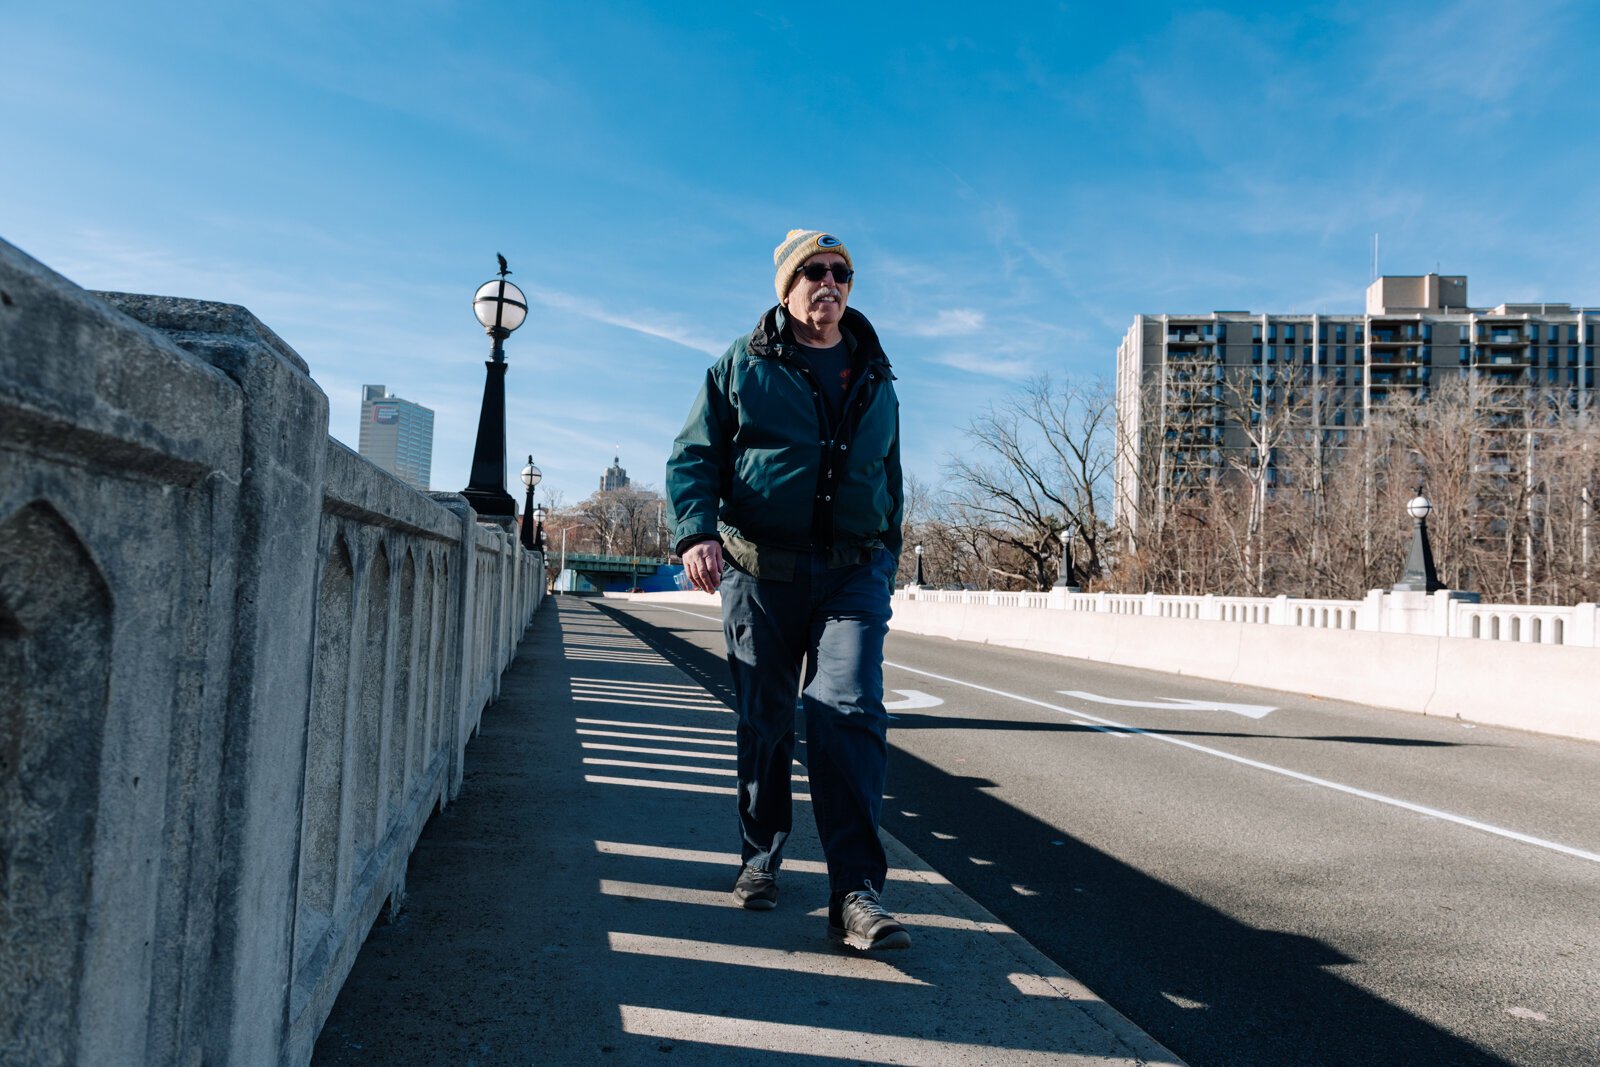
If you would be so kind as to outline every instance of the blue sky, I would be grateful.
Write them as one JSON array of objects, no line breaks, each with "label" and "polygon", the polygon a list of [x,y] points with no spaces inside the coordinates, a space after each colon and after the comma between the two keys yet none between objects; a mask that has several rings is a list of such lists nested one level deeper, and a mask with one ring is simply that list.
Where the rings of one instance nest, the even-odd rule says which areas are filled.
[{"label": "blue sky", "polygon": [[1600,6],[1585,3],[1055,4],[302,3],[0,4],[0,236],[84,286],[241,302],[302,353],[331,402],[331,433],[354,446],[361,384],[374,381],[436,410],[433,488],[465,486],[488,346],[469,303],[503,251],[535,307],[508,345],[508,482],[530,451],[567,504],[587,496],[616,451],[635,480],[660,486],[665,457],[706,365],[773,302],[771,250],[791,227],[830,229],[847,241],[859,272],[851,303],[875,321],[899,376],[907,469],[932,484],[970,417],[1035,373],[1110,379],[1118,341],[1138,311],[1360,311],[1376,232],[1386,273],[1467,273],[1473,304],[1536,299],[1600,306],[1600,140],[1592,42],[1600,38]]}]

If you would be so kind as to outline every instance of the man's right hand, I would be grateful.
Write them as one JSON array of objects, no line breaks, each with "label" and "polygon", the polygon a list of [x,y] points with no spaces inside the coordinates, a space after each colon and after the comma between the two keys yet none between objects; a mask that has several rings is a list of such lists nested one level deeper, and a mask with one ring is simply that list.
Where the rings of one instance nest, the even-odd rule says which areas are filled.
[{"label": "man's right hand", "polygon": [[689,547],[683,554],[685,572],[694,587],[706,593],[715,593],[720,586],[724,565],[722,547],[719,541],[713,539],[699,542]]}]

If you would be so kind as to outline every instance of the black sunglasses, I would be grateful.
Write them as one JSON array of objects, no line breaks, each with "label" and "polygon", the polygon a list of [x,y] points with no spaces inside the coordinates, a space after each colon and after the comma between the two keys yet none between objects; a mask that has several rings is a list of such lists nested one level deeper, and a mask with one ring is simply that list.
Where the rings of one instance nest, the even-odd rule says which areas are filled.
[{"label": "black sunglasses", "polygon": [[798,268],[797,273],[802,274],[809,280],[814,282],[821,281],[828,273],[832,273],[835,281],[839,284],[848,284],[853,277],[853,270],[841,264],[821,264],[811,263]]}]

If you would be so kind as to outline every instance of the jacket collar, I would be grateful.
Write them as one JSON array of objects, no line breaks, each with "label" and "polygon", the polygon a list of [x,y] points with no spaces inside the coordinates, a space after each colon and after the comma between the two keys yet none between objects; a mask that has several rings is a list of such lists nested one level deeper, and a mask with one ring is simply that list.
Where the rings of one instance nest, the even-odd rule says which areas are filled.
[{"label": "jacket collar", "polygon": [[[774,305],[763,316],[751,334],[747,346],[751,355],[767,358],[781,358],[785,356],[784,348],[795,345],[787,314],[781,305]],[[847,306],[840,324],[842,333],[852,353],[860,355],[866,364],[882,364],[885,368],[890,365],[874,328],[860,312]]]}]

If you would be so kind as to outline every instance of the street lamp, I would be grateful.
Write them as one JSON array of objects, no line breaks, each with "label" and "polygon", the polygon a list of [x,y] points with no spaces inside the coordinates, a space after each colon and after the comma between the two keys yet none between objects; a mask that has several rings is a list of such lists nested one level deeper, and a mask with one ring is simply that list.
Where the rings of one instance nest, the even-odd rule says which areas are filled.
[{"label": "street lamp", "polygon": [[1071,581],[1073,568],[1070,545],[1074,532],[1072,527],[1062,529],[1058,536],[1062,546],[1062,556],[1058,578],[1055,587],[1070,592],[1077,592],[1081,589]]},{"label": "street lamp", "polygon": [[528,458],[528,465],[521,470],[521,478],[527,490],[520,538],[523,548],[529,551],[538,550],[534,531],[531,525],[534,514],[533,499],[536,485],[541,481],[542,473],[534,463],[531,453]]},{"label": "street lamp", "polygon": [[1432,509],[1431,503],[1422,493],[1422,486],[1418,485],[1415,497],[1408,502],[1407,511],[1414,520],[1413,535],[1404,573],[1400,581],[1392,587],[1394,591],[1411,591],[1431,593],[1445,588],[1438,578],[1426,526],[1426,519]]},{"label": "street lamp", "polygon": [[548,513],[543,504],[535,507],[533,513],[536,524],[534,539],[534,550],[543,553],[546,547],[543,527],[543,523]]},{"label": "street lamp", "polygon": [[921,588],[925,585],[925,581],[923,569],[923,558],[924,548],[920,543],[914,547],[914,551],[916,559],[916,569],[914,578],[912,584],[913,588]]},{"label": "street lamp", "polygon": [[521,290],[505,278],[510,273],[503,255],[496,254],[500,267],[499,275],[479,287],[473,301],[474,313],[492,340],[491,359],[486,362],[487,370],[469,485],[461,492],[480,516],[509,521],[515,520],[515,501],[505,489],[505,375],[507,367],[503,347],[504,340],[525,321],[528,302]]}]

